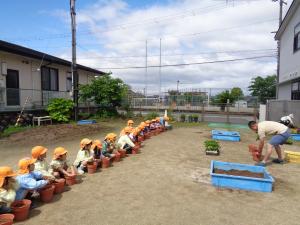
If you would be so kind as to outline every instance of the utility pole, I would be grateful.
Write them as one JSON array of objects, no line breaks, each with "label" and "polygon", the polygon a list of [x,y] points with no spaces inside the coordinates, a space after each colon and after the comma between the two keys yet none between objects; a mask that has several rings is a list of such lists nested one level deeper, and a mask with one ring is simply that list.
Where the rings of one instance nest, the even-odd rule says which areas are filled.
[{"label": "utility pole", "polygon": [[159,100],[161,97],[161,61],[162,63],[161,56],[161,37],[160,40],[160,52],[159,67]]},{"label": "utility pole", "polygon": [[71,66],[72,76],[72,86],[73,92],[74,110],[74,120],[77,121],[78,119],[78,76],[76,60],[76,21],[75,2],[77,0],[70,0],[70,9],[71,19],[72,39],[72,62]]},{"label": "utility pole", "polygon": [[177,94],[179,94],[179,82],[181,81],[177,80]]},{"label": "utility pole", "polygon": [[[277,45],[277,67],[276,90],[276,99],[278,99],[279,85],[279,81],[280,65],[280,50],[281,44],[279,39],[278,38]],[[278,30],[280,27],[282,22],[283,12],[283,4],[288,4],[282,0],[271,0],[274,2],[279,2],[279,25]]]},{"label": "utility pole", "polygon": [[145,92],[146,104],[147,106],[147,89],[148,83],[147,85],[148,81],[148,77],[147,79],[148,73],[148,67],[147,69],[148,65],[147,61],[148,59],[147,60],[148,56],[148,43],[146,39],[145,48],[146,46],[145,51]]}]

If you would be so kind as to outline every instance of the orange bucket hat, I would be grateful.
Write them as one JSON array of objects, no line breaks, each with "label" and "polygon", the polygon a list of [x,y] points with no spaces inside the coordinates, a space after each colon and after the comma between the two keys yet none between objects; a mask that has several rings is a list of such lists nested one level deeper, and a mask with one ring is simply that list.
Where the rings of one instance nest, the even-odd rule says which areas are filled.
[{"label": "orange bucket hat", "polygon": [[56,149],[55,147],[54,153],[54,157],[52,158],[56,159],[60,157],[62,155],[66,154],[67,152],[67,150],[65,148],[61,147],[57,147]]},{"label": "orange bucket hat", "polygon": [[19,164],[19,169],[18,173],[21,174],[25,174],[29,173],[29,171],[28,166],[35,163],[37,159],[27,157],[25,158],[24,158],[20,160],[19,161],[18,166]]},{"label": "orange bucket hat", "polygon": [[4,183],[5,178],[8,177],[13,177],[17,175],[17,174],[13,172],[13,171],[10,167],[6,166],[2,167],[0,167],[0,187],[2,187]]},{"label": "orange bucket hat", "polygon": [[48,149],[42,146],[34,146],[36,147],[32,148],[32,151],[31,155],[32,153],[32,158],[33,158],[37,159],[40,155],[42,155],[46,153]]},{"label": "orange bucket hat", "polygon": [[146,124],[150,124],[152,122],[150,120],[146,120],[145,122]]},{"label": "orange bucket hat", "polygon": [[130,133],[132,130],[133,129],[129,127],[125,127],[124,130],[125,135],[126,133]]},{"label": "orange bucket hat", "polygon": [[132,120],[128,120],[127,125],[133,125],[134,123],[134,121]]},{"label": "orange bucket hat", "polygon": [[80,148],[82,149],[87,145],[92,144],[92,140],[88,139],[89,138],[85,138],[81,140],[80,144]]},{"label": "orange bucket hat", "polygon": [[112,140],[118,136],[114,133],[110,133],[106,135],[105,139]]},{"label": "orange bucket hat", "polygon": [[94,140],[92,145],[92,149],[95,149],[93,148],[97,147],[101,149],[102,147],[102,142],[99,140]]}]

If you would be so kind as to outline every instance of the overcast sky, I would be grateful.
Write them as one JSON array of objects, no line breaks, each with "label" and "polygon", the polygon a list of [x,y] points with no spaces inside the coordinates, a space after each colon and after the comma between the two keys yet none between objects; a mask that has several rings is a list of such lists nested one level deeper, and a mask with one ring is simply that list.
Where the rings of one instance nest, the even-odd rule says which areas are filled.
[{"label": "overcast sky", "polygon": [[[160,42],[161,38],[161,65],[187,64],[257,57],[272,56],[253,60],[197,65],[161,67],[161,92],[175,88],[179,79],[179,88],[230,88],[236,86],[247,89],[252,77],[276,74],[276,60],[275,55],[276,43],[272,32],[277,30],[279,8],[278,4],[268,0],[245,1],[241,0],[231,1],[227,4],[225,0],[169,0],[157,1],[93,0],[77,0],[78,51],[78,63],[92,67],[107,72],[111,71],[114,76],[121,78],[136,90],[142,91],[146,86],[149,94],[159,91],[159,67],[148,68],[146,74],[146,68],[134,69],[124,69],[130,67],[145,67],[146,61],[146,39],[148,48],[148,66],[159,66]],[[67,1],[53,0],[51,4],[47,5],[28,0],[25,10],[32,10],[31,17],[32,25],[22,25],[20,16],[15,17],[10,23],[10,29],[6,28],[2,34],[2,39],[50,53],[71,60],[70,37],[70,21]],[[4,3],[18,14],[13,4],[20,1],[12,0]],[[14,26],[19,26],[14,36],[11,32]],[[288,4],[285,8],[285,12],[292,1],[288,0]],[[27,23],[28,17],[22,22]]]}]

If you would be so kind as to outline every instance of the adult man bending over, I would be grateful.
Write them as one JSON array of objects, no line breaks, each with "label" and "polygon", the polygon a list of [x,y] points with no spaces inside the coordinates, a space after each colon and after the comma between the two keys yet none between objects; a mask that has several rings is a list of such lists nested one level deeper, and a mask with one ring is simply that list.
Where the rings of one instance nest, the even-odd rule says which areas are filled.
[{"label": "adult man bending over", "polygon": [[259,138],[259,144],[258,148],[260,152],[263,150],[264,144],[266,139],[266,135],[273,135],[273,136],[267,145],[267,151],[262,161],[256,164],[257,165],[262,166],[266,166],[266,163],[270,157],[272,153],[273,148],[275,148],[278,158],[273,160],[274,163],[283,163],[283,161],[280,144],[281,145],[286,142],[290,135],[290,131],[289,131],[288,127],[280,123],[272,121],[266,121],[260,122],[258,123],[254,121],[250,121],[248,124],[249,128],[257,133]]}]

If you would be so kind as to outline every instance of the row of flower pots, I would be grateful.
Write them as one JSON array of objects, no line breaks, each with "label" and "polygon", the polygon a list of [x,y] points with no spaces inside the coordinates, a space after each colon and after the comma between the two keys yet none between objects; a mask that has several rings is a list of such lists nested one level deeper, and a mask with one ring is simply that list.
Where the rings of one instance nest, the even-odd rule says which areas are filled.
[{"label": "row of flower pots", "polygon": [[[0,214],[0,225],[11,225],[15,221],[24,221],[29,217],[29,213],[31,204],[31,200],[25,199],[20,201],[16,201],[12,203],[11,207],[13,214]],[[66,185],[70,186],[76,184],[76,175],[72,176],[69,176],[64,179],[60,179],[48,185],[39,191],[40,197],[41,202],[46,203],[50,203],[53,199],[55,194],[59,194],[63,192]],[[113,162],[120,162],[122,158],[127,157],[126,151],[119,149],[116,153],[115,157],[112,159],[106,157],[102,159],[100,163],[95,161],[87,165],[87,170],[88,174],[92,174],[97,171],[98,167],[105,168],[109,168]],[[141,143],[146,139],[148,139],[152,136],[156,135],[164,131],[164,129],[159,129],[149,132],[143,136],[139,136],[138,140],[135,144],[135,146],[132,151],[132,154],[138,154],[141,147]]]}]

